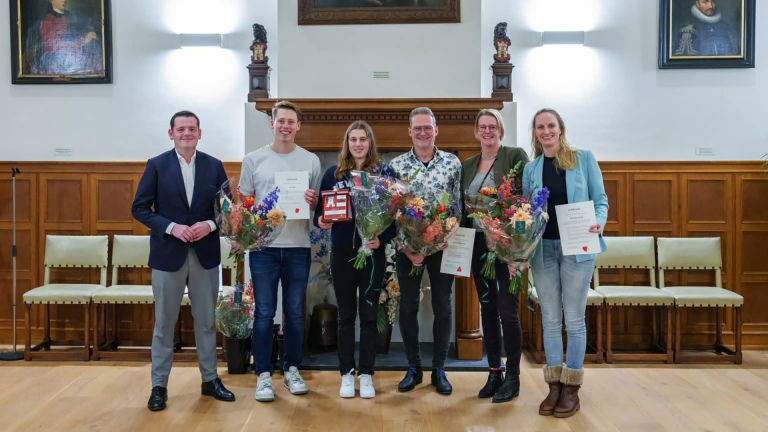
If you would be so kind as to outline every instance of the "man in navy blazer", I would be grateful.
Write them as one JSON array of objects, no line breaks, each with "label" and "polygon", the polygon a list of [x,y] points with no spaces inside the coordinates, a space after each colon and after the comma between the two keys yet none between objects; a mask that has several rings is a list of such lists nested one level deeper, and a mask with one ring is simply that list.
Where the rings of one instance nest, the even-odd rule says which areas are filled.
[{"label": "man in navy blazer", "polygon": [[185,289],[187,287],[193,312],[196,345],[202,379],[201,393],[225,401],[235,401],[235,396],[225,388],[217,375],[216,336],[214,313],[219,285],[220,245],[214,221],[214,206],[218,192],[228,178],[220,160],[196,150],[201,134],[198,117],[190,111],[181,111],[172,117],[168,134],[175,148],[149,160],[139,184],[132,208],[133,217],[151,229],[149,265],[152,269],[152,284],[155,303],[155,322],[152,345],[152,392],[147,406],[152,412],[166,408],[168,379],[172,365],[174,330]]}]

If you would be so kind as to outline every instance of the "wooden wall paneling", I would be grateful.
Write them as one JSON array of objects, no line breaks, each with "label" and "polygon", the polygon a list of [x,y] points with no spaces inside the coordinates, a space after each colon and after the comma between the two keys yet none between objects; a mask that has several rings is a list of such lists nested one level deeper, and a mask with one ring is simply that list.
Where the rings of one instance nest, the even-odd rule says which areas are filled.
[{"label": "wooden wall paneling", "polygon": [[[37,175],[33,172],[23,170],[16,178],[16,234],[17,256],[17,286],[16,293],[17,343],[23,346],[24,308],[22,298],[23,294],[39,284],[36,269],[38,265],[37,240],[38,232],[35,221],[38,206],[37,195]],[[0,305],[0,341],[12,342],[12,275],[13,203],[12,177],[0,179],[0,246]]]},{"label": "wooden wall paneling", "polygon": [[768,349],[768,340],[765,336],[768,330],[768,269],[768,173],[750,173],[735,175],[735,233],[734,262],[734,286],[738,286],[744,298],[744,314],[743,337],[744,349]]}]

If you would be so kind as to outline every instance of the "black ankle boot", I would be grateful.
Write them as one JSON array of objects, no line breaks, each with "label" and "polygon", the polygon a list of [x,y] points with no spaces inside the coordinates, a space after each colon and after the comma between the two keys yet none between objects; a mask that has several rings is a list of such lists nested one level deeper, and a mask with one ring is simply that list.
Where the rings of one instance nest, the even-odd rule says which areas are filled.
[{"label": "black ankle boot", "polygon": [[501,370],[491,370],[488,377],[487,381],[484,387],[479,391],[478,396],[480,398],[489,398],[493,397],[496,392],[501,386],[503,382],[504,378]]},{"label": "black ankle boot", "polygon": [[520,385],[519,376],[508,373],[506,376],[506,378],[501,386],[496,392],[493,397],[493,403],[507,402],[511,400],[519,395]]}]

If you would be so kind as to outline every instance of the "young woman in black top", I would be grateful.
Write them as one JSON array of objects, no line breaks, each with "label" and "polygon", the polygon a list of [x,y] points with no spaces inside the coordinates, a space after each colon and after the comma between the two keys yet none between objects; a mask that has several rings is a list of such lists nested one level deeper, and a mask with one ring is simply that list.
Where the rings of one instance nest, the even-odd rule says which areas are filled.
[{"label": "young woman in black top", "polygon": [[[360,397],[372,399],[375,395],[372,379],[376,354],[377,330],[376,323],[380,293],[386,265],[384,252],[385,246],[395,235],[394,223],[379,237],[367,242],[367,247],[373,250],[370,260],[363,269],[354,269],[353,262],[362,243],[354,224],[354,211],[350,201],[350,222],[333,222],[323,220],[321,208],[315,212],[314,224],[323,229],[331,229],[331,272],[339,313],[338,336],[338,351],[342,381],[339,394],[342,398],[355,397],[354,374],[356,369],[354,352],[355,344],[355,324],[358,308],[360,315],[360,362],[359,367]],[[350,171],[356,170],[369,172],[379,165],[380,159],[372,129],[365,121],[356,121],[347,128],[338,158],[338,164],[329,168],[325,173],[321,182],[321,190],[349,190],[352,184],[349,177]]]}]

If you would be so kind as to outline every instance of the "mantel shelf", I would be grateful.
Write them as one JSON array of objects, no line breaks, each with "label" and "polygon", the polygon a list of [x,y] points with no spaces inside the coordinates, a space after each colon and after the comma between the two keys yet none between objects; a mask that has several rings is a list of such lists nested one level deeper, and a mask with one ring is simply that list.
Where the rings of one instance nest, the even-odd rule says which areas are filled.
[{"label": "mantel shelf", "polygon": [[[337,151],[347,126],[355,120],[364,120],[372,126],[380,151],[406,151],[412,146],[407,132],[409,115],[412,109],[422,106],[427,106],[435,113],[439,134],[437,145],[442,149],[455,152],[477,150],[477,142],[474,136],[474,119],[479,109],[490,108],[500,110],[504,109],[504,101],[496,98],[411,98],[335,99],[290,98],[302,109],[302,126],[296,140],[309,151]],[[270,116],[272,108],[279,99],[256,99],[255,109]]]}]

